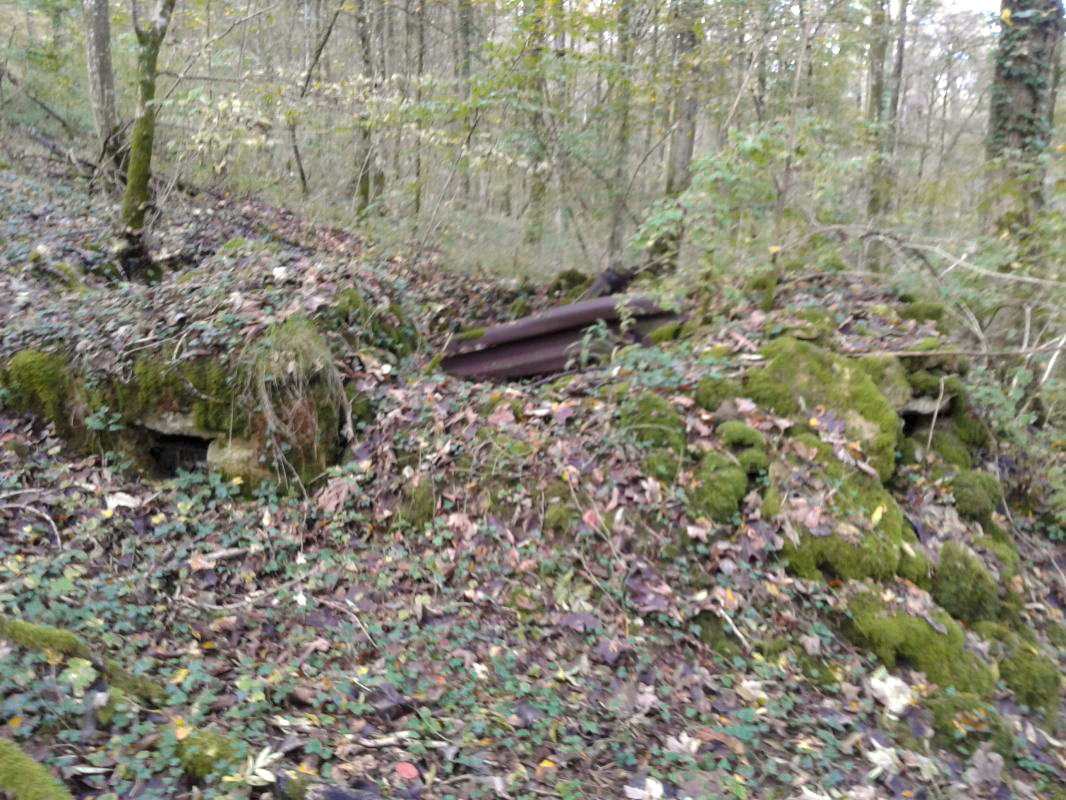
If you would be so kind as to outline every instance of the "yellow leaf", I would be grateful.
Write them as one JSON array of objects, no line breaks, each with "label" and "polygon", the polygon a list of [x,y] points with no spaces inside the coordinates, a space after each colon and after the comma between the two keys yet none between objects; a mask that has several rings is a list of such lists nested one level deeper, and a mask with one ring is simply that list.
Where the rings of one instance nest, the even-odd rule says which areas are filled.
[{"label": "yellow leaf", "polygon": [[1013,27],[1012,18],[1012,13],[1010,8],[1004,8],[1001,13],[1000,17],[1003,23],[1009,27]]},{"label": "yellow leaf", "polygon": [[776,245],[772,245],[768,247],[768,251],[770,255],[775,255],[781,251],[783,247]]},{"label": "yellow leaf", "polygon": [[811,417],[808,422],[811,427],[817,429],[820,425],[819,420],[815,417]]},{"label": "yellow leaf", "polygon": [[10,729],[14,731],[18,729],[22,724],[24,720],[22,716],[17,716],[10,719],[7,724]]},{"label": "yellow leaf", "polygon": [[166,515],[162,513],[158,513],[150,518],[150,522],[154,525],[159,525],[163,524],[166,520]]},{"label": "yellow leaf", "polygon": [[240,486],[243,482],[243,478],[240,476],[236,476],[231,479],[230,483],[235,486]]},{"label": "yellow leaf", "polygon": [[875,526],[879,523],[882,518],[886,508],[885,504],[881,504],[876,508],[871,517],[871,523]]},{"label": "yellow leaf", "polygon": [[175,736],[178,741],[182,741],[188,737],[193,730],[191,726],[186,725],[183,719],[179,718],[175,720]]},{"label": "yellow leaf", "polygon": [[174,674],[170,680],[170,683],[174,684],[178,684],[182,682],[187,678],[189,671],[187,668],[179,668]]}]

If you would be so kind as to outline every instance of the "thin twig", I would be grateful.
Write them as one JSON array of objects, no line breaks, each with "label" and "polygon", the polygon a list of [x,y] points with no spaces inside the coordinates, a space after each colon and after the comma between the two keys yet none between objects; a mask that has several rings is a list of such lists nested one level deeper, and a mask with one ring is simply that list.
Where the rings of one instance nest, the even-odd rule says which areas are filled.
[{"label": "thin twig", "polygon": [[53,532],[56,545],[62,547],[62,540],[57,526],[53,519],[46,513],[29,505],[19,504],[5,504],[0,506],[0,510],[17,510],[31,513],[48,522]]},{"label": "thin twig", "polygon": [[369,642],[375,649],[379,649],[378,645],[366,626],[363,622],[350,601],[346,600],[345,605],[332,600],[324,598],[316,598],[316,602],[320,603],[350,616],[357,624]]},{"label": "thin twig", "polygon": [[926,450],[927,454],[932,448],[932,441],[939,412],[944,395],[946,376],[941,376],[939,382],[939,393],[933,415],[927,439]]}]

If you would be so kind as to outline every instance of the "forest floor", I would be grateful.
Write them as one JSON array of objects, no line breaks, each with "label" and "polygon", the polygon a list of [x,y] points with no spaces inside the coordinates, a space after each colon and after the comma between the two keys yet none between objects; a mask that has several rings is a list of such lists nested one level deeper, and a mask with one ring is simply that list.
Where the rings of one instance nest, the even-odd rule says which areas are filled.
[{"label": "forest floor", "polygon": [[[626,347],[607,365],[574,371],[563,379],[492,384],[459,381],[426,367],[459,319],[465,327],[507,317],[500,309],[542,310],[560,300],[548,287],[496,282],[451,270],[430,253],[413,263],[378,252],[358,239],[247,200],[178,199],[154,232],[154,245],[174,269],[157,294],[108,287],[109,206],[45,172],[0,170],[0,320],[28,318],[75,338],[87,360],[108,371],[145,338],[168,333],[176,315],[227,314],[234,341],[242,341],[292,303],[307,310],[359,271],[401,296],[424,339],[414,356],[335,352],[338,363],[374,404],[345,460],[299,492],[247,488],[196,469],[167,479],[138,477],[110,453],[71,453],[50,424],[0,408],[0,607],[7,616],[66,629],[165,690],[155,704],[143,703],[106,686],[90,661],[9,645],[0,649],[0,727],[82,798],[264,797],[304,774],[349,789],[345,797],[781,798],[1066,797],[1066,736],[1000,686],[993,704],[1012,741],[1006,758],[992,749],[991,723],[979,716],[954,720],[954,736],[935,735],[924,676],[901,665],[890,674],[846,636],[846,586],[792,576],[778,558],[787,536],[781,525],[762,519],[754,491],[726,526],[689,513],[690,469],[668,482],[647,475],[642,447],[619,417],[619,404],[638,388],[661,396],[683,419],[689,448],[714,449],[717,417],[692,399],[705,375],[738,376],[758,359],[759,346],[781,329],[804,325],[795,309],[821,308],[835,315],[835,349],[899,351],[931,334],[933,326],[897,317],[893,292],[838,275],[802,276],[781,286],[769,311],[739,294],[707,297],[704,318],[717,320],[698,335],[656,347]],[[1053,643],[1066,606],[1066,548],[1019,533],[1028,624],[1064,667],[1066,647]],[[950,496],[941,471],[915,464],[891,488],[908,519],[940,519],[928,538],[951,536]],[[786,452],[792,422],[740,400],[731,414],[762,433],[773,452]],[[182,277],[192,270],[223,287],[224,310],[181,307]],[[126,315],[161,297],[157,328],[127,330]],[[206,775],[191,774],[188,754],[207,752]],[[201,338],[194,346],[222,351],[234,343]],[[246,763],[259,757],[266,778]]]}]

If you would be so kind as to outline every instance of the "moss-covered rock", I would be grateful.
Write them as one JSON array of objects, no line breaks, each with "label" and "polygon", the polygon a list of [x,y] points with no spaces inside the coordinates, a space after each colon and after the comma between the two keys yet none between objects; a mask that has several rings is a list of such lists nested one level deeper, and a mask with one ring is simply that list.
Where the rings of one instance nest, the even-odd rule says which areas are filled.
[{"label": "moss-covered rock", "polygon": [[664,399],[651,392],[643,392],[622,407],[621,420],[624,427],[630,431],[637,441],[652,448],[665,448],[679,454],[683,452],[686,444],[685,421],[680,412]]},{"label": "moss-covered rock", "polygon": [[935,398],[940,396],[941,390],[941,383],[943,383],[943,392],[945,397],[957,397],[965,395],[965,389],[961,380],[958,376],[941,372],[932,372],[924,369],[910,372],[907,376],[907,380],[915,395]]},{"label": "moss-covered rock", "polygon": [[995,619],[1001,610],[997,583],[976,557],[958,542],[948,541],[942,549],[931,594],[939,605],[949,612],[954,618],[970,623]]},{"label": "moss-covered rock", "polygon": [[677,321],[661,325],[653,330],[648,336],[648,340],[654,344],[663,344],[677,339],[681,331],[682,323]]},{"label": "moss-covered rock", "polygon": [[1017,698],[1032,708],[1039,710],[1049,719],[1056,719],[1062,690],[1062,678],[1057,663],[1041,653],[1032,645],[1019,641],[1009,652],[1006,658],[999,663],[1000,676]]},{"label": "moss-covered rock", "polygon": [[715,431],[725,444],[732,448],[748,448],[752,447],[764,450],[766,446],[765,436],[759,431],[739,421],[732,420],[721,423]]},{"label": "moss-covered rock", "polygon": [[924,703],[933,716],[933,742],[939,747],[956,750],[966,755],[972,754],[982,743],[989,742],[994,750],[1007,758],[1012,757],[1013,747],[1011,734],[999,714],[986,702],[976,694],[949,689],[936,691]]},{"label": "moss-covered rock", "polygon": [[994,670],[965,648],[965,636],[958,624],[944,611],[937,609],[931,610],[929,619],[912,615],[903,610],[888,610],[881,597],[870,591],[859,591],[849,599],[847,607],[850,618],[849,634],[859,643],[868,648],[889,668],[904,663],[925,673],[928,678],[942,688],[950,687],[987,697],[995,686],[996,676]]},{"label": "moss-covered rock", "polygon": [[72,377],[66,360],[62,355],[34,350],[24,350],[11,357],[0,374],[0,386],[6,390],[12,407],[20,411],[37,413],[54,424],[57,434],[65,437],[71,432],[72,424],[70,413],[71,394],[73,389]]},{"label": "moss-covered rock", "polygon": [[222,436],[211,441],[207,450],[206,462],[209,468],[218,472],[227,480],[233,480],[250,489],[273,477],[273,473],[263,461],[264,449],[261,442],[239,438]]},{"label": "moss-covered rock", "polygon": [[697,473],[697,486],[689,491],[689,509],[692,516],[709,518],[717,522],[728,522],[738,513],[741,502],[746,494],[748,481],[747,472],[733,461],[719,453],[710,452],[704,458]]},{"label": "moss-covered rock", "polygon": [[769,457],[765,451],[757,448],[748,448],[737,452],[736,457],[740,465],[749,475],[753,475],[768,468],[769,464]]},{"label": "moss-covered rock", "polygon": [[177,752],[183,771],[192,781],[199,782],[214,774],[233,768],[238,760],[239,754],[237,746],[231,737],[211,730],[202,729],[191,731],[178,745]]},{"label": "moss-covered rock", "polygon": [[902,426],[896,411],[877,387],[866,371],[856,362],[828,352],[805,342],[783,337],[768,344],[762,352],[767,360],[766,367],[749,371],[745,376],[745,393],[761,406],[785,415],[797,415],[803,410],[822,405],[840,415],[844,420],[850,437],[860,442],[869,461],[884,481],[894,472],[896,445]]},{"label": "moss-covered rock", "polygon": [[959,515],[984,522],[989,519],[992,513],[1003,500],[1003,491],[998,479],[989,473],[976,470],[966,470],[959,473],[952,482],[952,492]]},{"label": "moss-covered rock", "polygon": [[73,800],[73,796],[46,768],[29,757],[14,742],[0,737],[0,789],[13,800]]},{"label": "moss-covered rock", "polygon": [[931,438],[931,449],[946,463],[963,470],[969,470],[972,466],[972,460],[969,450],[956,434],[953,428],[948,425],[938,425]]},{"label": "moss-covered rock", "polygon": [[912,395],[911,388],[906,371],[900,361],[894,357],[867,356],[858,360],[858,364],[870,377],[881,393],[897,412],[901,411],[911,399]]},{"label": "moss-covered rock", "polygon": [[698,406],[708,411],[713,412],[718,410],[722,403],[740,396],[742,392],[742,386],[736,381],[725,378],[708,376],[699,381],[694,394],[694,398]]}]

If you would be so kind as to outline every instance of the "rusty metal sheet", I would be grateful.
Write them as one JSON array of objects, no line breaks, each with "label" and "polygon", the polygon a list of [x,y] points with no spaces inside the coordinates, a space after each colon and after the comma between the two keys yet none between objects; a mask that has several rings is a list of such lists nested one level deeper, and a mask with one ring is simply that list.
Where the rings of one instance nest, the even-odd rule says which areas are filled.
[{"label": "rusty metal sheet", "polygon": [[448,347],[440,367],[453,376],[471,378],[517,378],[548,374],[563,370],[575,354],[587,329],[601,320],[615,333],[621,325],[620,302],[637,321],[633,333],[638,337],[663,324],[678,319],[676,314],[662,309],[649,298],[623,298],[613,296],[592,299],[553,309],[547,312],[490,328],[477,340],[453,341]]}]

